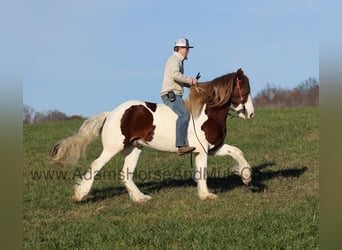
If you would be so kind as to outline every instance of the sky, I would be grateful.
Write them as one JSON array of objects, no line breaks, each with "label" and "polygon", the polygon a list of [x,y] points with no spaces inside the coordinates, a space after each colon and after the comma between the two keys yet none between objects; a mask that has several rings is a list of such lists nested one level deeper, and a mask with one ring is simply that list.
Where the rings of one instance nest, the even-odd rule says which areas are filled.
[{"label": "sky", "polygon": [[104,111],[110,111],[123,102],[129,100],[140,100],[154,102],[161,102],[160,93],[165,62],[172,53],[175,40],[181,37],[186,37],[194,47],[184,65],[186,75],[193,76],[200,72],[202,76],[201,81],[207,81],[242,68],[250,80],[253,97],[269,83],[285,88],[292,88],[311,77],[319,79],[319,0],[288,0],[284,1],[266,0],[255,1],[251,0],[232,1],[216,0],[209,1],[113,0],[61,0],[57,1],[31,0],[13,4],[8,8],[17,8],[16,15],[9,17],[11,30],[19,29],[7,39],[8,52],[14,47],[22,60],[17,66],[22,78],[23,103],[40,112],[56,110],[72,115],[92,116]]}]

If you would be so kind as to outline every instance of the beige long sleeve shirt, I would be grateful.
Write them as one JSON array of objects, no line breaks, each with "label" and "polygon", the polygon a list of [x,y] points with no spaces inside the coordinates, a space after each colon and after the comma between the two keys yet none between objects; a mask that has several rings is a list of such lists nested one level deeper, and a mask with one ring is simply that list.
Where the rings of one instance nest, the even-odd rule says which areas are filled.
[{"label": "beige long sleeve shirt", "polygon": [[184,69],[183,64],[184,58],[181,54],[177,52],[173,52],[173,55],[169,57],[167,61],[165,66],[162,86],[160,94],[162,95],[160,96],[167,94],[167,92],[172,90],[173,91],[178,95],[183,95],[184,90],[184,86],[189,87],[192,81],[192,78],[184,75]]}]

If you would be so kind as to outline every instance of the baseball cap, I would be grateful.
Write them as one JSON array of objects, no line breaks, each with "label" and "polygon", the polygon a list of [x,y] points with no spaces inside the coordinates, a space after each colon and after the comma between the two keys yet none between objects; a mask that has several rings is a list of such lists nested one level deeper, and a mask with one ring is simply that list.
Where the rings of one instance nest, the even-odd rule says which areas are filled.
[{"label": "baseball cap", "polygon": [[174,46],[176,47],[177,46],[181,47],[194,48],[194,47],[189,45],[189,40],[185,38],[181,38],[177,40],[176,41]]}]

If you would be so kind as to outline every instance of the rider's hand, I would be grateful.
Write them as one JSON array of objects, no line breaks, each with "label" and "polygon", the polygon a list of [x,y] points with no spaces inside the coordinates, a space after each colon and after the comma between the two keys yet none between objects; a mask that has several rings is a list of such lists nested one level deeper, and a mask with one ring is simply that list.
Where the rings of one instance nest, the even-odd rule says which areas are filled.
[{"label": "rider's hand", "polygon": [[193,78],[191,84],[189,85],[194,86],[198,86],[198,80],[195,78]]}]

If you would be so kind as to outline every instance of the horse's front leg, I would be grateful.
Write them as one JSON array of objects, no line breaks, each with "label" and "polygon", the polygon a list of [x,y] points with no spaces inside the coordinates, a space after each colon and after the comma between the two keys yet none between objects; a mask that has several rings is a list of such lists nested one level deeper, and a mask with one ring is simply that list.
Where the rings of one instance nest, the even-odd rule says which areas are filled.
[{"label": "horse's front leg", "polygon": [[214,193],[209,192],[207,185],[207,154],[205,153],[200,153],[195,156],[195,159],[196,169],[194,178],[197,183],[197,184],[198,195],[202,201],[203,200],[213,199],[217,198],[217,195],[213,194]]},{"label": "horse's front leg", "polygon": [[251,168],[249,164],[245,158],[242,152],[239,148],[225,144],[215,153],[215,156],[224,156],[228,155],[232,157],[238,164],[238,169],[236,170],[239,176],[241,177],[242,181],[245,185],[249,185],[252,179],[252,172]]}]

